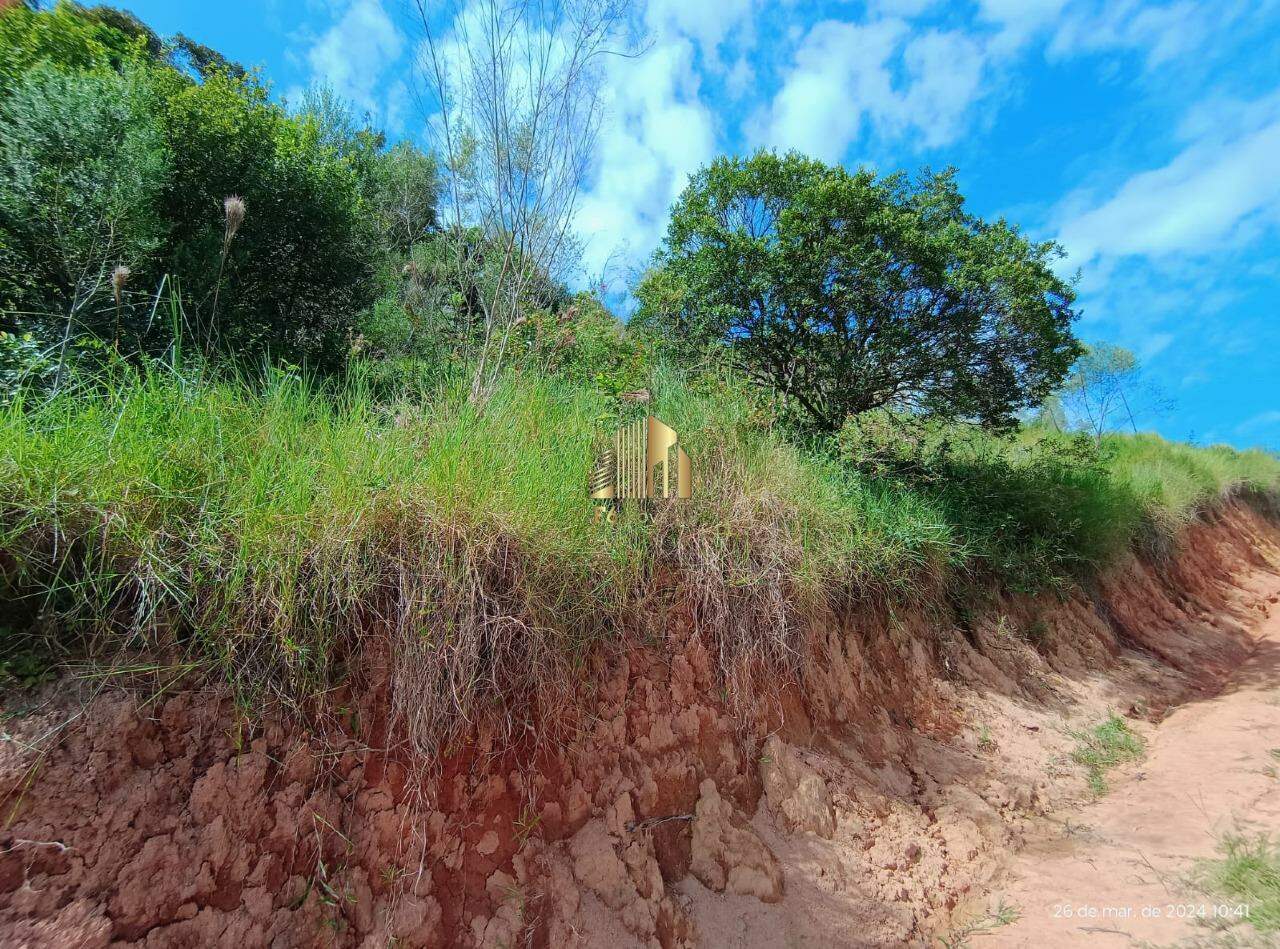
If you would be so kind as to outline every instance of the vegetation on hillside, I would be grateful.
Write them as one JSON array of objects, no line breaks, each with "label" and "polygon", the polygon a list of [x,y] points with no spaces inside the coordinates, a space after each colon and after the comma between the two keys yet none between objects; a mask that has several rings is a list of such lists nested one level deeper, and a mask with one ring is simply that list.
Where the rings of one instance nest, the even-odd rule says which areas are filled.
[{"label": "vegetation on hillside", "polygon": [[[187,38],[160,38],[126,15],[62,3],[43,13],[17,7],[0,16],[0,439],[0,649],[0,667],[40,678],[33,655],[121,661],[136,655],[226,678],[246,700],[275,695],[297,706],[360,670],[366,648],[389,649],[396,718],[425,746],[481,709],[511,709],[533,696],[549,704],[593,651],[650,633],[636,604],[680,596],[729,677],[744,664],[794,671],[803,660],[807,619],[860,597],[901,600],[965,586],[1034,591],[1082,582],[1135,542],[1174,536],[1185,522],[1233,491],[1280,492],[1280,461],[1270,454],[1172,444],[1155,436],[1073,431],[1063,420],[1017,421],[1065,379],[1076,354],[1071,292],[1046,266],[1056,249],[967,214],[950,175],[879,179],[791,156],[719,162],[695,179],[678,204],[668,240],[638,289],[640,317],[624,326],[596,293],[571,291],[557,255],[538,255],[503,223],[449,197],[460,177],[484,174],[404,144],[392,148],[323,90],[291,110],[273,101],[262,80]],[[594,524],[585,485],[594,455],[617,425],[650,412],[675,427],[695,466],[694,499]],[[755,201],[761,180],[785,207],[770,237],[750,236],[756,217],[724,230],[709,203]]]},{"label": "vegetation on hillside", "polygon": [[[377,273],[393,266],[414,208],[434,197],[434,168],[410,145],[386,151],[381,134],[354,121],[345,106],[320,91],[291,111],[273,101],[263,79],[182,36],[164,41],[128,15],[105,8],[84,9],[62,0],[47,12],[13,6],[0,17],[0,308],[7,313],[0,342],[0,379],[53,383],[65,376],[68,363],[93,361],[104,345],[124,354],[162,354],[181,332],[187,344],[224,358],[292,360],[331,370],[341,366],[358,313],[377,298]],[[178,322],[157,318],[157,298],[165,289],[182,302]],[[240,221],[227,217],[227,198],[239,197]]]}]

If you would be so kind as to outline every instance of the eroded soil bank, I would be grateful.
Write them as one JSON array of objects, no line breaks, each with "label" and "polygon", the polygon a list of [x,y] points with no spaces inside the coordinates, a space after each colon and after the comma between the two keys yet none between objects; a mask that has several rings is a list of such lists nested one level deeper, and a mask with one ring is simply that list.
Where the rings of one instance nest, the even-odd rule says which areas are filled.
[{"label": "eroded soil bank", "polygon": [[1148,754],[1109,781],[1112,791],[1095,803],[1064,808],[1039,827],[1009,865],[1001,895],[1022,914],[1014,925],[993,930],[987,944],[996,947],[1071,947],[1089,939],[1093,945],[1124,947],[1144,942],[1162,945],[1275,945],[1279,940],[1259,938],[1247,922],[1250,907],[1239,900],[1205,891],[1196,864],[1220,857],[1220,843],[1227,837],[1275,833],[1280,826],[1280,779],[1276,778],[1280,748],[1280,578],[1261,572],[1241,579],[1241,604],[1256,603],[1260,618],[1254,650],[1217,696],[1180,706],[1148,732]]},{"label": "eroded soil bank", "polygon": [[[760,692],[747,715],[731,712],[706,645],[678,610],[660,645],[642,646],[584,673],[577,727],[565,741],[499,746],[483,735],[447,752],[437,776],[426,780],[385,734],[385,696],[374,688],[321,734],[278,721],[243,721],[218,693],[180,692],[142,698],[95,682],[59,682],[38,695],[10,697],[0,751],[0,942],[6,945],[351,946],[920,945],[982,913],[993,893],[1043,890],[1012,853],[1045,845],[1065,808],[1089,797],[1080,769],[1070,762],[1071,734],[1115,709],[1148,733],[1176,705],[1217,695],[1241,667],[1265,678],[1272,640],[1259,638],[1264,621],[1275,616],[1280,530],[1243,504],[1232,504],[1189,529],[1177,554],[1158,559],[1130,558],[1087,592],[1059,599],[1010,599],[964,610],[938,608],[845,616],[817,631],[805,685]],[[1021,924],[1003,937],[1036,946],[1044,908],[1028,897]],[[1123,809],[1132,779],[1104,807]]]}]

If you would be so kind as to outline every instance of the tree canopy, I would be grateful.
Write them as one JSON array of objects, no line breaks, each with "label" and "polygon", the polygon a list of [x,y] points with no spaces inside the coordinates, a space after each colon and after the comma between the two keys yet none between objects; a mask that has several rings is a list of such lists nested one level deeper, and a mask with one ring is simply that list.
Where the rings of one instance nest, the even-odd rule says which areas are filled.
[{"label": "tree canopy", "polygon": [[[383,137],[332,95],[311,95],[296,110],[273,100],[263,79],[186,36],[162,38],[136,17],[104,6],[88,8],[62,0],[46,11],[14,6],[0,14],[0,313],[0,372],[23,375],[32,353],[57,349],[60,370],[68,349],[109,339],[121,353],[163,352],[180,332],[186,347],[259,361],[265,357],[333,369],[341,364],[360,316],[378,297],[378,271],[434,225],[435,162],[409,144],[387,151]],[[158,286],[177,294],[179,319],[156,319]],[[223,205],[235,195],[243,219],[229,231]]]},{"label": "tree canopy", "polygon": [[852,172],[801,156],[761,151],[748,158],[720,158],[696,174],[675,205],[664,243],[637,290],[639,322],[671,340],[724,343],[737,364],[757,382],[771,386],[815,429],[835,432],[849,416],[884,407],[1002,426],[1013,424],[1019,411],[1039,404],[1060,382],[1081,350],[1072,332],[1074,292],[1050,267],[1061,251],[1053,242],[1033,243],[1004,221],[986,222],[968,213],[952,172],[878,176],[869,171]]}]

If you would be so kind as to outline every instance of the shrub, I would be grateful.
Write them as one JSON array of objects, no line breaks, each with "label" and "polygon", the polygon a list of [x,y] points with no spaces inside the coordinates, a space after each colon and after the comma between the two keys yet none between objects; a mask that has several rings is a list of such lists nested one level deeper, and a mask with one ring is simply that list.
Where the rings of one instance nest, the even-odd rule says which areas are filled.
[{"label": "shrub", "polygon": [[[107,71],[70,74],[42,64],[24,75],[0,104],[0,232],[4,237],[7,265],[0,277],[0,297],[24,315],[31,331],[47,342],[59,339],[68,320],[76,332],[88,331],[111,340],[120,313],[101,303],[111,295],[109,275],[118,264],[143,269],[162,243],[168,226],[156,209],[170,172],[171,158],[153,113],[156,105],[142,73],[132,69],[123,75]],[[132,334],[139,327],[123,327]]]},{"label": "shrub", "polygon": [[[60,3],[52,11],[10,10],[0,19],[0,104],[8,164],[0,184],[0,308],[46,313],[67,311],[75,280],[102,290],[100,276],[122,262],[133,270],[132,286],[152,295],[165,274],[182,290],[186,342],[256,362],[266,357],[334,369],[343,363],[355,315],[375,299],[374,268],[387,249],[368,203],[382,193],[374,172],[383,166],[381,137],[328,108],[291,115],[273,102],[261,80],[183,36],[166,44],[132,16]],[[153,321],[150,306],[138,308],[146,332],[130,333],[131,349],[159,354],[173,343],[170,323]],[[117,305],[73,328],[116,344],[115,322],[130,315]],[[231,194],[243,197],[249,212],[234,242],[224,246],[223,203]]]},{"label": "shrub", "polygon": [[969,426],[879,412],[853,418],[840,433],[840,451],[846,462],[876,478],[906,486],[933,499],[956,532],[966,565],[1014,590],[1031,591],[1080,579],[1107,562],[1132,539],[1145,514],[1140,499],[1124,481],[1112,478],[1105,453],[1086,437],[1028,430],[1016,436],[991,434]]},{"label": "shrub", "polygon": [[[266,89],[254,79],[215,73],[196,85],[170,70],[160,75],[162,124],[174,156],[174,173],[161,200],[162,216],[173,223],[164,264],[180,277],[188,304],[200,314],[199,341],[207,347],[333,368],[344,358],[353,315],[373,301],[373,269],[378,247],[363,219],[361,184],[354,159],[325,143],[325,131],[305,117],[293,119],[269,102]],[[222,201],[232,194],[242,196],[248,213],[226,261],[218,313],[212,312],[223,242]]]}]

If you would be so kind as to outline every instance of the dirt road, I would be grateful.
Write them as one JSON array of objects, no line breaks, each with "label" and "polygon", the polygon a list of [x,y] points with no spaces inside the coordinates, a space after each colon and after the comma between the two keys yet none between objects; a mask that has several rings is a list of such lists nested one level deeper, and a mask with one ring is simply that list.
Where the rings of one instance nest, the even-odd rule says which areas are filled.
[{"label": "dirt road", "polygon": [[[1112,791],[1094,804],[1056,815],[1050,829],[1013,858],[1003,895],[1021,914],[1017,923],[994,930],[974,942],[988,947],[1125,946],[1148,942],[1159,944],[1217,944],[1213,921],[1215,901],[1188,882],[1198,860],[1212,856],[1224,833],[1280,832],[1280,618],[1280,586],[1269,572],[1255,579],[1245,603],[1259,614],[1256,649],[1220,696],[1179,707],[1154,729],[1144,760],[1110,777]],[[1252,945],[1259,941],[1251,928],[1236,923],[1230,934]]]}]

